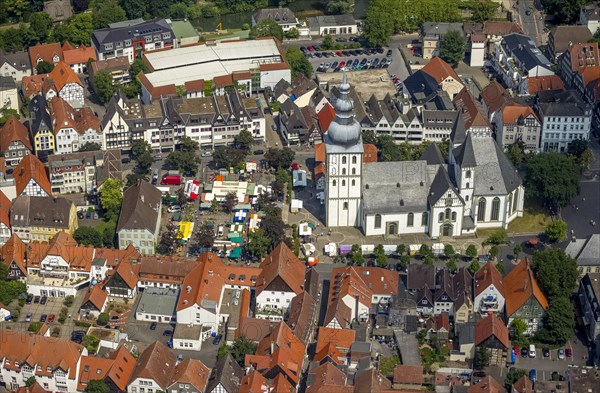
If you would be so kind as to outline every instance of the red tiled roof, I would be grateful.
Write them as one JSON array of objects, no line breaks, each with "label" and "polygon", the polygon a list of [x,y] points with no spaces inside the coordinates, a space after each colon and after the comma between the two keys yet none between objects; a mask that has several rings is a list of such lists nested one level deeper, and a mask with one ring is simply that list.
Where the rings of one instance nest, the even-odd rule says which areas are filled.
[{"label": "red tiled roof", "polygon": [[177,95],[176,86],[173,84],[166,85],[157,87],[153,86],[144,73],[145,72],[140,72],[138,75],[140,82],[148,91],[153,99],[162,96],[170,96]]},{"label": "red tiled roof", "polygon": [[507,35],[511,33],[522,33],[522,28],[518,23],[507,21],[485,21],[483,25],[483,30],[485,34],[490,35],[499,36],[503,36]]},{"label": "red tiled roof", "polygon": [[195,387],[199,391],[203,391],[207,383],[210,373],[210,369],[199,360],[195,359],[186,359],[176,366],[169,385],[177,383],[181,384],[189,384]]},{"label": "red tiled roof", "polygon": [[490,376],[486,376],[481,379],[478,383],[469,387],[467,391],[469,393],[501,393],[506,391],[503,386],[493,378]]},{"label": "red tiled roof", "polygon": [[259,296],[262,291],[268,288],[275,279],[280,278],[297,296],[303,289],[305,270],[305,266],[283,241],[272,251],[267,255],[260,265],[261,272],[258,278],[256,289],[256,296]]},{"label": "red tiled roof", "polygon": [[504,322],[498,317],[494,315],[488,315],[475,324],[475,345],[480,345],[491,337],[494,336],[506,349],[510,348],[510,343],[508,329]]},{"label": "red tiled roof", "polygon": [[79,371],[78,386],[78,390],[85,391],[88,381],[108,378],[113,381],[118,388],[125,391],[130,378],[133,372],[136,362],[134,357],[125,347],[121,346],[111,354],[109,358],[102,358],[94,356],[86,356],[82,357]]},{"label": "red tiled roof", "polygon": [[72,83],[77,84],[82,87],[84,87],[83,84],[79,78],[75,73],[66,63],[61,61],[55,67],[49,74],[50,78],[54,81],[54,85],[56,86],[57,92],[59,92],[68,84]]},{"label": "red tiled roof", "polygon": [[424,383],[423,367],[421,366],[401,365],[397,365],[394,370],[394,374],[393,379],[394,384],[413,384],[420,385]]},{"label": "red tiled roof", "polygon": [[227,75],[217,76],[213,78],[214,86],[216,89],[232,86],[234,85],[232,76],[233,75],[229,74]]},{"label": "red tiled roof", "polygon": [[550,75],[548,76],[543,76],[531,77],[531,76],[527,78],[528,86],[528,92],[533,95],[543,90],[564,90],[564,83],[561,78],[557,75]]},{"label": "red tiled roof", "polygon": [[238,81],[243,80],[250,80],[252,79],[252,75],[251,72],[247,71],[237,71],[239,72],[234,72],[232,75],[234,80]]},{"label": "red tiled roof", "polygon": [[285,70],[289,69],[289,65],[284,62],[279,63],[259,64],[259,70],[262,71],[270,71],[281,70]]},{"label": "red tiled roof", "polygon": [[330,362],[326,362],[313,370],[314,377],[312,385],[307,388],[306,393],[353,393],[353,387],[346,385],[346,374]]},{"label": "red tiled roof", "polygon": [[571,61],[571,68],[572,72],[577,72],[591,66],[598,66],[598,53],[598,45],[597,41],[592,43],[579,43],[575,44],[571,47],[565,52],[565,57],[568,53]]},{"label": "red tiled roof", "polygon": [[61,47],[60,43],[54,43],[42,44],[38,43],[37,45],[29,47],[29,54],[32,67],[35,68],[38,62],[42,60],[54,65],[53,57],[58,56],[60,61],[64,61],[63,51]]},{"label": "red tiled roof", "polygon": [[93,47],[86,47],[84,44],[79,47],[74,49],[65,50],[63,47],[64,60],[66,64],[71,65],[78,64],[87,63],[89,59],[97,60],[96,53]]},{"label": "red tiled roof", "polygon": [[54,134],[57,135],[59,131],[63,129],[70,128],[77,130],[77,125],[75,121],[74,114],[74,110],[71,105],[59,96],[54,96],[49,102],[49,107],[53,120]]},{"label": "red tiled roof", "polygon": [[355,330],[335,329],[324,327],[319,327],[315,352],[318,353],[329,344],[333,344],[336,349],[340,350],[343,357],[349,349],[355,340]]},{"label": "red tiled roof", "polygon": [[462,84],[460,77],[456,73],[450,64],[447,63],[439,57],[436,56],[429,61],[421,70],[435,79],[438,84],[442,83],[444,81],[449,77],[453,78],[457,82]]},{"label": "red tiled roof", "polygon": [[367,164],[370,163],[377,162],[378,158],[378,153],[377,146],[370,144],[364,144],[363,147],[364,147],[363,162],[363,163]]},{"label": "red tiled roof", "polygon": [[493,263],[489,262],[483,265],[476,273],[474,278],[475,286],[475,295],[476,297],[492,285],[495,287],[498,292],[504,296],[505,290],[504,291],[503,279],[502,275],[497,269]]},{"label": "red tiled roof", "polygon": [[0,130],[0,151],[6,152],[9,148],[10,142],[20,141],[24,146],[30,150],[33,150],[29,139],[29,135],[27,127],[12,115],[10,115],[8,119],[5,123]]},{"label": "red tiled roof", "polygon": [[322,133],[325,134],[327,131],[331,122],[332,122],[336,115],[336,111],[330,103],[326,103],[323,107],[318,113],[317,116],[319,121],[319,125]]},{"label": "red tiled roof", "polygon": [[509,102],[510,95],[506,89],[499,83],[495,80],[492,80],[481,92],[481,97],[485,103],[487,107],[490,114],[497,111]]},{"label": "red tiled roof", "polygon": [[519,393],[534,393],[532,382],[529,377],[528,375],[524,375],[512,385],[513,391]]},{"label": "red tiled roof", "polygon": [[548,302],[545,296],[540,289],[532,271],[529,266],[529,260],[523,259],[519,264],[510,271],[504,278],[506,316],[510,317],[528,301],[532,296],[536,298],[540,305],[545,311],[548,307]]},{"label": "red tiled roof", "polygon": [[583,69],[579,72],[581,76],[580,76],[583,82],[583,85],[586,86],[591,82],[600,78],[600,65],[596,65],[598,66],[593,66],[587,67]]},{"label": "red tiled roof", "polygon": [[478,103],[467,88],[464,88],[453,98],[453,102],[457,110],[462,110],[466,130],[470,129],[472,127],[490,127],[489,121],[483,113],[482,109]]},{"label": "red tiled roof", "polygon": [[322,162],[324,163],[326,159],[326,145],[325,143],[322,143],[314,145],[315,153],[315,161],[318,162]]},{"label": "red tiled roof", "polygon": [[102,289],[100,285],[94,285],[86,294],[81,304],[84,305],[89,301],[97,310],[102,311],[108,297],[108,292]]},{"label": "red tiled roof", "polygon": [[520,119],[524,119],[530,116],[532,116],[539,124],[540,122],[537,116],[534,112],[531,107],[515,103],[511,103],[510,105],[505,106],[502,112],[502,119],[504,125],[512,125],[517,123]]},{"label": "red tiled roof", "polygon": [[266,385],[267,379],[261,375],[258,371],[254,370],[247,375],[243,377],[239,391],[239,393],[256,393],[261,392],[261,388]]},{"label": "red tiled roof", "polygon": [[3,223],[6,227],[11,228],[9,214],[9,210],[11,206],[11,202],[8,198],[4,193],[5,192],[0,191],[0,223]]},{"label": "red tiled roof", "polygon": [[46,172],[46,168],[40,160],[34,154],[28,154],[21,160],[15,169],[14,172],[16,191],[17,196],[22,194],[30,180],[34,180],[48,195],[51,195],[51,188],[49,179]]},{"label": "red tiled roof", "polygon": [[173,374],[176,361],[175,355],[173,353],[166,345],[157,341],[145,349],[139,358],[130,381],[133,381],[138,378],[150,379],[155,381],[162,390],[166,390]]},{"label": "red tiled roof", "polygon": [[[26,253],[27,247],[23,241],[14,233],[13,233],[9,239],[2,247],[0,250],[0,253],[5,264],[10,264],[14,261],[24,276],[27,276],[27,271],[25,265]],[[8,212],[8,209],[5,210]]]},{"label": "red tiled roof", "polygon": [[203,92],[204,90],[204,80],[202,79],[198,79],[200,80],[196,80],[185,82],[184,87],[185,85],[186,92]]},{"label": "red tiled roof", "polygon": [[22,87],[25,92],[25,95],[30,98],[36,95],[41,93],[46,83],[49,79],[52,84],[49,74],[40,74],[38,75],[24,76],[22,79]]}]

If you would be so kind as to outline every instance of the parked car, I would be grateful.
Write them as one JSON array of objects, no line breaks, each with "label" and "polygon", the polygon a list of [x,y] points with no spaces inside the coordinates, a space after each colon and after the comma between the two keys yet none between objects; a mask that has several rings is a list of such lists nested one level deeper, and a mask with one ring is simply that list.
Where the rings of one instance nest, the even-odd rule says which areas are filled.
[{"label": "parked car", "polygon": [[46,322],[47,320],[47,316],[46,314],[42,314],[40,318],[40,322]]},{"label": "parked car", "polygon": [[337,68],[337,67],[339,63],[336,61],[335,61],[331,64],[331,68],[333,69]]},{"label": "parked car", "polygon": [[341,61],[338,66],[340,68],[344,67],[346,63],[345,61]]},{"label": "parked car", "polygon": [[169,206],[167,210],[169,213],[180,212],[181,212],[181,207],[177,205],[172,205],[174,206]]},{"label": "parked car", "polygon": [[55,320],[56,319],[56,315],[54,314],[50,314],[48,317],[48,323],[53,323]]},{"label": "parked car", "polygon": [[315,55],[317,58],[322,58],[323,56],[323,54],[319,52],[316,52]]},{"label": "parked car", "polygon": [[47,303],[48,297],[46,296],[42,296],[40,300],[40,304],[44,305],[45,304]]},{"label": "parked car", "polygon": [[73,331],[71,335],[71,341],[78,343],[81,343],[84,336],[85,336],[85,332],[83,331]]},{"label": "parked car", "polygon": [[30,312],[29,311],[26,315],[25,321],[27,322],[31,322],[32,317],[32,313]]},{"label": "parked car", "polygon": [[342,37],[338,37],[337,39],[336,37],[336,42],[347,42],[348,40],[346,38]]},{"label": "parked car", "polygon": [[40,296],[35,296],[34,299],[33,303],[35,304],[39,304],[40,300]]},{"label": "parked car", "polygon": [[265,153],[264,150],[260,149],[256,150],[252,153],[255,155],[263,155]]},{"label": "parked car", "polygon": [[393,52],[391,51],[393,50],[389,49],[386,54],[386,57],[392,57]]},{"label": "parked car", "polygon": [[157,322],[152,322],[150,326],[150,330],[156,330],[157,326]]},{"label": "parked car", "polygon": [[526,348],[522,348],[520,353],[522,354],[520,355],[524,358],[528,357],[529,353],[528,354],[528,349]]},{"label": "parked car", "polygon": [[343,57],[343,52],[341,51],[336,51],[335,54],[339,57]]},{"label": "parked car", "polygon": [[565,358],[565,350],[561,348],[561,349],[558,350],[558,359],[560,360],[564,360]]},{"label": "parked car", "polygon": [[565,352],[566,357],[572,357],[573,355],[572,349],[571,348],[567,348],[566,347]]},{"label": "parked car", "polygon": [[26,303],[27,304],[31,304],[33,300],[33,296],[32,294],[28,294],[26,300],[25,304]]},{"label": "parked car", "polygon": [[531,344],[530,343],[529,350],[529,357],[531,358],[535,358],[536,356],[536,352],[535,345]]},{"label": "parked car", "polygon": [[307,48],[308,51],[313,52],[315,51],[315,48],[314,47],[309,45]]},{"label": "parked car", "polygon": [[173,335],[173,330],[167,329],[168,330],[164,330],[163,335],[164,336],[169,336],[169,337]]},{"label": "parked car", "polygon": [[352,61],[352,66],[354,67],[358,65],[359,63],[359,59],[354,59],[353,63]]},{"label": "parked car", "polygon": [[212,343],[214,344],[212,345],[219,345],[221,341],[222,337],[222,334],[219,334],[215,336]]},{"label": "parked car", "polygon": [[331,63],[327,62],[326,64],[325,62],[324,68],[327,69],[331,66]]},{"label": "parked car", "polygon": [[529,377],[532,382],[536,382],[537,378],[537,373],[536,369],[531,369],[529,373]]},{"label": "parked car", "polygon": [[549,348],[545,347],[542,349],[543,357],[545,357],[546,358],[550,356],[550,352]]},{"label": "parked car", "polygon": [[516,356],[519,356],[521,351],[519,346],[517,345],[515,345],[513,349],[514,352]]}]

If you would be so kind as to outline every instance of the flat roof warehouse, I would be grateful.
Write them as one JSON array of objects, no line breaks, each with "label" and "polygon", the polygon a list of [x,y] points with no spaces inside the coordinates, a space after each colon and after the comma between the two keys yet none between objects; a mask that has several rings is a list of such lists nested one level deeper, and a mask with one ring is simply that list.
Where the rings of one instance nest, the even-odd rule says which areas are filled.
[{"label": "flat roof warehouse", "polygon": [[[257,67],[261,64],[277,64],[285,62],[278,46],[274,40],[269,38],[249,41],[229,41],[212,44],[199,44],[173,49],[153,51],[144,53],[144,59],[152,72],[145,75],[153,86],[160,86],[172,84],[177,85],[182,85],[186,82],[195,79],[210,80],[217,76],[227,75],[240,71],[247,71]],[[176,68],[177,72],[173,72]]]}]

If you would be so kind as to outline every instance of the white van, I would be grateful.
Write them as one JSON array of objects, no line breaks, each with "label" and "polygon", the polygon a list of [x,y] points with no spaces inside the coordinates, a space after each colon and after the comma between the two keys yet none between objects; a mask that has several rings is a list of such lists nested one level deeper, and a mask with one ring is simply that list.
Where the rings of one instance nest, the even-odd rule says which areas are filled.
[{"label": "white van", "polygon": [[217,235],[218,237],[222,237],[224,233],[224,226],[222,225],[221,224],[218,228]]},{"label": "white van", "polygon": [[535,358],[536,356],[536,352],[535,345],[531,344],[530,343],[529,350],[529,357],[531,358]]}]

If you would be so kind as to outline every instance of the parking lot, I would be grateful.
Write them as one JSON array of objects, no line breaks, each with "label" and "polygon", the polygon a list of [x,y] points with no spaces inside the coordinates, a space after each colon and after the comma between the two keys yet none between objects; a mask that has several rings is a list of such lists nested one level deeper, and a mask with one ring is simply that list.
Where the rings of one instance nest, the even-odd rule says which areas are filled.
[{"label": "parking lot", "polygon": [[[46,304],[34,304],[33,302],[30,304],[25,304],[22,309],[19,318],[19,322],[25,322],[26,317],[28,313],[32,314],[30,322],[39,322],[42,315],[47,315],[45,316],[54,315],[57,319],[63,306],[63,298],[48,298]],[[55,319],[54,323],[58,323]]]},{"label": "parking lot", "polygon": [[326,51],[315,51],[305,50],[305,54],[315,71],[320,73],[329,72],[339,72],[343,69],[356,71],[370,69],[387,69],[391,64],[393,60],[392,56],[394,49],[384,48],[377,50],[371,49],[328,50]]}]

